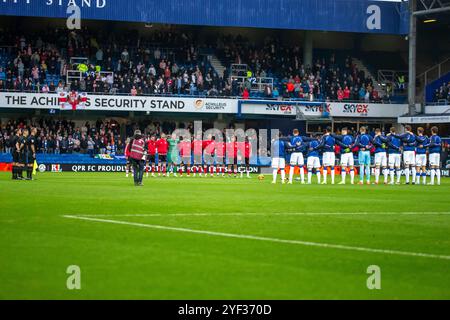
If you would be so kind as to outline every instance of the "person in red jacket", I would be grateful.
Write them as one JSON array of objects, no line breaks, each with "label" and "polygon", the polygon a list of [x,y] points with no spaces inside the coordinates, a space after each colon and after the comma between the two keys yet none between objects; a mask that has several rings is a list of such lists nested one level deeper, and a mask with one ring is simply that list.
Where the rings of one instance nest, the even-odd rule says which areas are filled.
[{"label": "person in red jacket", "polygon": [[[156,137],[157,136],[153,135],[147,141],[147,153],[146,174],[147,178],[149,174],[149,171],[151,171],[151,176],[155,178],[156,164]],[[151,166],[151,170],[150,168],[149,166]]]},{"label": "person in red jacket", "polygon": [[250,94],[247,88],[244,88],[242,96],[242,99],[249,99],[250,95]]},{"label": "person in red jacket", "polygon": [[167,160],[167,156],[169,145],[166,139],[165,133],[161,133],[161,138],[156,141],[156,151],[158,155],[158,163],[159,177],[163,172],[163,176],[166,176]]}]

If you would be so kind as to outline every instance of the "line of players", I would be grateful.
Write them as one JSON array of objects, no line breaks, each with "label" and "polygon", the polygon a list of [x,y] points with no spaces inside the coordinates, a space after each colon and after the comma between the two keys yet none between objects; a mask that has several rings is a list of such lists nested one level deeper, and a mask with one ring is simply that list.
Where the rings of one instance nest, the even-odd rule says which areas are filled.
[{"label": "line of players", "polygon": [[[15,134],[11,138],[10,142],[13,161],[12,162],[12,180],[33,180],[32,176],[33,168],[36,158],[36,135],[37,131],[36,128],[26,129],[22,129],[20,128],[15,130]],[[26,171],[26,178],[23,177],[23,171]]]},{"label": "line of players", "polygon": [[[350,183],[354,184],[355,175],[354,152],[358,152],[359,171],[360,177],[359,184],[371,184],[371,152],[374,152],[375,172],[375,180],[372,184],[379,184],[381,175],[384,175],[384,184],[400,184],[402,172],[401,165],[403,156],[403,161],[406,184],[422,184],[426,184],[427,170],[427,153],[431,180],[430,185],[434,185],[436,179],[439,186],[441,176],[440,165],[441,139],[438,135],[438,127],[431,127],[431,137],[424,136],[424,128],[419,127],[414,135],[411,126],[406,125],[404,134],[397,134],[394,126],[386,136],[380,129],[376,129],[373,137],[367,133],[367,127],[361,127],[359,133],[356,138],[350,134],[347,128],[343,128],[340,135],[332,134],[331,126],[327,128],[322,136],[310,137],[303,137],[299,135],[299,131],[295,129],[291,137],[279,137],[274,142],[273,148],[278,151],[278,155],[272,158],[273,178],[272,183],[276,183],[278,171],[281,171],[281,179],[283,184],[285,180],[285,159],[287,152],[291,154],[290,161],[289,184],[293,183],[294,167],[300,167],[300,181],[305,184],[304,167],[304,154],[306,155],[307,177],[307,183],[311,184],[312,173],[315,171],[318,183],[327,184],[327,174],[330,170],[332,184],[336,183],[335,178],[336,146],[340,146],[340,161],[342,178],[339,184],[346,184],[347,170],[350,176]],[[322,165],[320,160],[322,154]]]},{"label": "line of players", "polygon": [[[214,177],[214,175],[225,177],[239,177],[243,178],[244,174],[239,168],[245,166],[246,178],[250,178],[250,169],[251,145],[247,138],[244,142],[236,142],[236,137],[232,137],[230,142],[216,141],[211,134],[205,140],[199,135],[190,140],[182,137],[178,137],[174,134],[168,138],[163,132],[160,138],[153,134],[146,139],[146,176],[170,176],[171,174],[175,177],[179,176],[182,177],[184,172],[188,176],[197,175],[205,177],[209,176]],[[131,170],[131,166],[127,160],[126,175],[128,177]],[[126,151],[126,159],[129,156]]]}]

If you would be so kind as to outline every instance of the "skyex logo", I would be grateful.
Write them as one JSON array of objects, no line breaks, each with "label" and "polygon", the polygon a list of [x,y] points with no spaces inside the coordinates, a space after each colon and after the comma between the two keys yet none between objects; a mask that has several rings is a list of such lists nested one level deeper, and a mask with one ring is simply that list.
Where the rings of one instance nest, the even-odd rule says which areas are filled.
[{"label": "skyex logo", "polygon": [[351,113],[361,115],[368,115],[369,111],[369,105],[367,104],[344,104],[343,108],[343,112],[346,113]]},{"label": "skyex logo", "polygon": [[278,105],[268,104],[266,108],[267,111],[274,111],[288,114],[292,112],[292,106],[288,105]]}]

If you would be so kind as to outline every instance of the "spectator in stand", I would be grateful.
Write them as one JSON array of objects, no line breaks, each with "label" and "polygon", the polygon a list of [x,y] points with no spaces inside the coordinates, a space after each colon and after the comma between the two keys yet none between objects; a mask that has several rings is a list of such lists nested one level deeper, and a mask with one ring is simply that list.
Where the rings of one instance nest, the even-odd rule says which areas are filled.
[{"label": "spectator in stand", "polygon": [[250,95],[250,94],[247,88],[244,88],[242,95],[242,99],[249,99]]},{"label": "spectator in stand", "polygon": [[343,99],[346,100],[350,100],[351,91],[348,86],[346,86],[343,92]]}]

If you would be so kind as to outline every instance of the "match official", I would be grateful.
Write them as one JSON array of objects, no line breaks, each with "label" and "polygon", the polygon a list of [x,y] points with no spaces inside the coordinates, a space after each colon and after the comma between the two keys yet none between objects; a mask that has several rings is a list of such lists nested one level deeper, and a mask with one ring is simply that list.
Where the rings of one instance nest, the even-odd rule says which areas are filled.
[{"label": "match official", "polygon": [[126,148],[129,155],[129,157],[134,173],[134,180],[135,186],[143,186],[142,179],[143,181],[143,176],[145,165],[145,154],[147,146],[143,137],[140,130],[136,130],[133,137],[128,144]]}]

